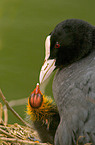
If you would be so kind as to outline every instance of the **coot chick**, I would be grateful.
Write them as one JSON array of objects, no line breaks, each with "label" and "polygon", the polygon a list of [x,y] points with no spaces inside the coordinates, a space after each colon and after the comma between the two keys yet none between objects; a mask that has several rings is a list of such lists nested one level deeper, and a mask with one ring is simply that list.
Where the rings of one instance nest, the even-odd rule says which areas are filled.
[{"label": "coot chick", "polygon": [[78,145],[83,145],[87,143],[91,143],[94,145],[95,143],[95,27],[91,25],[87,22],[77,19],[68,19],[58,24],[55,28],[46,39],[46,55],[44,64],[42,67],[40,74],[40,83],[43,83],[48,77],[54,69],[58,68],[55,76],[53,82],[53,93],[55,101],[57,105],[60,116],[60,122],[55,135],[55,145],[75,145],[78,140]]},{"label": "coot chick", "polygon": [[39,88],[39,84],[37,82],[37,85],[33,92],[31,94],[29,98],[28,97],[27,113],[30,117],[32,127],[38,132],[41,142],[45,142],[52,143],[53,145],[54,141],[54,138],[55,132],[59,123],[60,117],[59,119],[59,115],[55,101],[50,97],[46,96],[42,94]]}]

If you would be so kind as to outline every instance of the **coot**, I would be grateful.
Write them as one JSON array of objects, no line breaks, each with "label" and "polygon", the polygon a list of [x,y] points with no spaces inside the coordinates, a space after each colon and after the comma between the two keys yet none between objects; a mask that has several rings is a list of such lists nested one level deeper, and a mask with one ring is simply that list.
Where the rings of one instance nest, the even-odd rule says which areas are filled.
[{"label": "coot", "polygon": [[46,54],[44,64],[41,69],[40,76],[40,83],[43,83],[48,77],[51,73],[51,72],[57,68],[57,71],[53,81],[53,93],[55,101],[57,105],[60,117],[60,122],[57,129],[55,136],[55,145],[74,145],[78,142],[79,145],[83,145],[87,143],[91,143],[95,145],[95,27],[89,24],[89,23],[82,20],[76,19],[68,19],[58,24],[55,28],[46,39],[45,47],[46,51]]}]

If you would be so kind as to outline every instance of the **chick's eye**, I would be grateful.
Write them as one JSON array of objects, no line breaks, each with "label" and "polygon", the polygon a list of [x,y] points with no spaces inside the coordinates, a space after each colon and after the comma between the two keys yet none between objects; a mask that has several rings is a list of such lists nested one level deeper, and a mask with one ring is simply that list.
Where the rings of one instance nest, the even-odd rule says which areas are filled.
[{"label": "chick's eye", "polygon": [[59,48],[60,46],[61,45],[57,42],[56,41],[55,48]]}]

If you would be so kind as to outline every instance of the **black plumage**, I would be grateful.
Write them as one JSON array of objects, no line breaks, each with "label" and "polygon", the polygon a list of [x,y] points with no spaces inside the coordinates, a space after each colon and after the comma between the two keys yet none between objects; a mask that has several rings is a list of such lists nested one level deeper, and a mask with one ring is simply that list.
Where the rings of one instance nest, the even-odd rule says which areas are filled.
[{"label": "black plumage", "polygon": [[55,144],[58,145],[71,145],[76,144],[77,139],[78,141],[79,136],[84,136],[79,141],[82,145],[89,142],[93,144],[94,145],[95,143],[95,52],[93,52],[87,57],[83,59],[82,60],[72,64],[71,66],[64,68],[66,69],[58,70],[58,71],[55,76],[53,83],[53,92],[56,103],[57,103],[61,121],[57,130],[57,132],[55,138]]},{"label": "black plumage", "polygon": [[[55,135],[55,145],[75,145],[78,139],[79,139],[79,142],[78,140],[79,145],[83,145],[86,143],[92,143],[92,145],[95,145],[95,27],[84,21],[76,19],[70,19],[64,21],[57,25],[53,31],[51,32],[51,36],[50,43],[51,41],[50,50],[50,59],[56,59],[56,63],[55,64],[58,69],[53,82],[53,92],[54,98],[56,102],[60,116],[60,122]],[[57,47],[56,43],[60,45]],[[81,136],[80,140],[79,138],[80,136]]]},{"label": "black plumage", "polygon": [[[84,57],[94,48],[95,48],[95,39],[94,41],[95,35],[95,27],[84,21],[76,19],[68,19],[70,20],[66,20],[58,24],[55,28],[51,33],[51,40],[50,55],[50,59],[55,58],[56,60],[56,66],[59,67],[63,67],[69,65],[75,61],[76,61]],[[58,42],[60,45],[59,49],[54,46],[56,46],[56,42]]]}]

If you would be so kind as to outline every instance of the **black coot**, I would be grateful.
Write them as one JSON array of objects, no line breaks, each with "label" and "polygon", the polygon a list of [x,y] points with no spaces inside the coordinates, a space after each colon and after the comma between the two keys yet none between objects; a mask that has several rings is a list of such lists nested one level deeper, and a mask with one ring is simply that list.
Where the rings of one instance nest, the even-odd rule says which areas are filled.
[{"label": "black coot", "polygon": [[[46,49],[46,55],[44,64],[42,67],[40,75],[40,82],[43,83],[43,81],[48,78],[46,77],[49,73],[50,75],[49,69],[53,68],[52,70],[56,68],[58,68],[57,72],[54,78],[53,85],[53,93],[58,109],[60,117],[60,122],[57,129],[55,136],[55,145],[74,145],[78,142],[79,145],[83,145],[86,143],[91,143],[95,145],[95,27],[84,21],[76,19],[68,19],[58,24],[49,36],[49,44],[47,48]],[[47,54],[48,51],[48,56]]]}]

